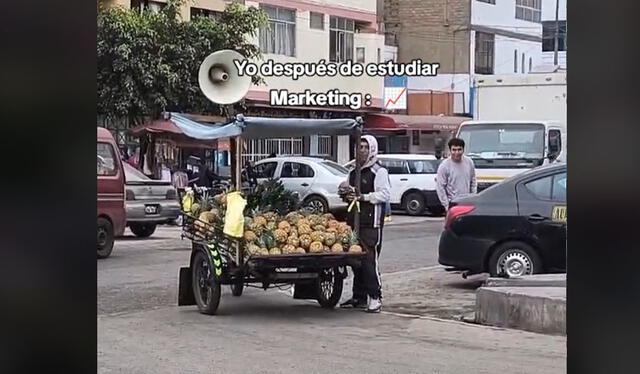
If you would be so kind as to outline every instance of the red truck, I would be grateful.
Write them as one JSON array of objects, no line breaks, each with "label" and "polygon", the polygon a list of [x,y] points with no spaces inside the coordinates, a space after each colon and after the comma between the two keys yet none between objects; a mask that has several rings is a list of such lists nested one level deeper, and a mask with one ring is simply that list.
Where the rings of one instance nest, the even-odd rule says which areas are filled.
[{"label": "red truck", "polygon": [[97,258],[107,258],[111,254],[116,236],[123,236],[126,224],[125,195],[125,180],[122,162],[116,142],[110,132],[106,128],[97,127]]}]

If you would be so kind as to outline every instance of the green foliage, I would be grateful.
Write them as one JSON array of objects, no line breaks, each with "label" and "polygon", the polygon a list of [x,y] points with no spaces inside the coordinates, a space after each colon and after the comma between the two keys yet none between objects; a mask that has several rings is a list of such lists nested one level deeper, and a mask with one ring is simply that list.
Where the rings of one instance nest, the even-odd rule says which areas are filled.
[{"label": "green foliage", "polygon": [[[139,122],[146,116],[157,118],[162,111],[172,111],[198,113],[220,113],[219,107],[207,100],[198,87],[197,74],[201,62],[212,52],[223,49],[234,49],[248,58],[261,58],[259,47],[248,42],[248,37],[255,37],[260,27],[266,23],[266,16],[263,11],[252,7],[246,8],[236,3],[229,4],[220,19],[216,21],[205,17],[199,17],[193,20],[184,22],[180,19],[179,8],[187,0],[168,0],[167,6],[157,13],[116,7],[100,9],[97,18],[97,58],[98,114],[111,118],[128,118],[131,124]],[[255,77],[254,82],[259,83],[262,79]]]},{"label": "green foliage", "polygon": [[247,204],[245,210],[248,214],[253,211],[271,211],[280,215],[284,215],[299,208],[300,202],[298,196],[294,192],[285,189],[281,181],[273,179],[271,179],[257,185],[252,193],[248,194],[247,199]]}]

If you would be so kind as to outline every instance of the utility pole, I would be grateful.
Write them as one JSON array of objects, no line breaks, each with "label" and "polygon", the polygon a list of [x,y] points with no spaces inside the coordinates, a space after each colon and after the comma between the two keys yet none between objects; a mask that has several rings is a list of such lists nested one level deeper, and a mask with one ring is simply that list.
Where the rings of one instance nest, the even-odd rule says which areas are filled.
[{"label": "utility pole", "polygon": [[559,0],[556,0],[555,19],[555,23],[554,44],[554,65],[557,66],[558,64],[558,59],[559,39],[558,41],[559,35]]}]

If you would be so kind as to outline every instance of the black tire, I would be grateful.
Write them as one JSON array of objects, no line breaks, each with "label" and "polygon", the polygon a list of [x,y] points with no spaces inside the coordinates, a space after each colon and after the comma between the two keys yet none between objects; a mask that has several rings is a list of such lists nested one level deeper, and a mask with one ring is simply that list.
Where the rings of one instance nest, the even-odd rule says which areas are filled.
[{"label": "black tire", "polygon": [[437,206],[439,207],[434,207],[428,208],[429,213],[433,215],[433,216],[440,217],[444,216],[446,214],[446,210],[441,206]]},{"label": "black tire", "polygon": [[155,231],[156,229],[156,224],[147,224],[133,223],[129,225],[130,229],[137,237],[144,238],[151,236]]},{"label": "black tire", "polygon": [[100,217],[97,220],[97,258],[102,259],[109,257],[113,249],[114,241],[114,229],[112,223],[107,219]]},{"label": "black tire", "polygon": [[339,274],[336,268],[329,268],[320,272],[317,283],[317,300],[321,307],[324,308],[331,309],[335,307],[341,298],[343,287],[343,279]]},{"label": "black tire", "polygon": [[[499,245],[493,252],[489,260],[488,267],[489,272],[492,277],[507,276],[511,277],[515,276],[536,274],[542,272],[543,268],[542,260],[534,248],[524,242],[516,241],[510,241]],[[505,268],[509,263],[513,264],[509,267]]]},{"label": "black tire", "polygon": [[244,284],[243,282],[238,282],[230,285],[231,291],[233,296],[237,297],[241,296],[243,292]]},{"label": "black tire", "polygon": [[315,195],[309,197],[305,199],[302,205],[306,208],[312,209],[314,213],[319,214],[323,214],[329,212],[329,207],[327,202],[324,198],[320,196]]},{"label": "black tire", "polygon": [[415,216],[422,214],[425,208],[425,198],[421,193],[417,192],[411,192],[404,197],[403,202],[403,208],[408,215]]},{"label": "black tire", "polygon": [[191,266],[192,270],[192,283],[195,300],[200,313],[210,315],[216,314],[219,305],[221,293],[221,284],[214,280],[210,282],[206,281],[213,276],[211,276],[212,266],[206,254],[201,251],[197,251],[194,256],[193,261]]}]

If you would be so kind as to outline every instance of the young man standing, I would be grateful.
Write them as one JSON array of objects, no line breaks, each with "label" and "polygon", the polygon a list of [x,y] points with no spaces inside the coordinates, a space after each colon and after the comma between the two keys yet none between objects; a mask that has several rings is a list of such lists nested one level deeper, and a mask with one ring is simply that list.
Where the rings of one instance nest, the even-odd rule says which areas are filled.
[{"label": "young man standing", "polygon": [[463,140],[458,138],[452,138],[448,143],[450,153],[450,157],[441,162],[437,171],[436,183],[437,193],[440,201],[444,208],[448,211],[450,202],[457,197],[473,193],[477,193],[477,184],[474,163],[470,158],[464,155],[464,150],[465,144]]},{"label": "young man standing", "polygon": [[[361,173],[359,208],[360,212],[359,233],[360,243],[367,255],[359,268],[354,268],[353,295],[351,299],[341,304],[341,307],[366,308],[367,312],[375,313],[380,312],[382,306],[381,297],[381,282],[378,267],[378,261],[381,250],[382,235],[385,213],[385,206],[390,197],[390,184],[387,170],[379,164],[377,159],[378,147],[377,141],[373,136],[365,135],[362,139],[356,159],[356,167],[360,167]],[[350,172],[347,181],[340,185],[341,190],[355,186],[355,169]],[[355,207],[349,212],[347,220],[353,229],[354,219]],[[349,193],[344,196],[346,201],[351,202],[355,197],[353,193]]]}]

